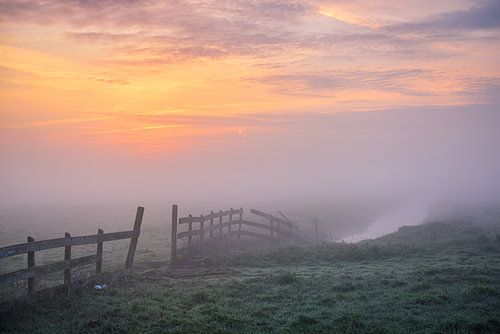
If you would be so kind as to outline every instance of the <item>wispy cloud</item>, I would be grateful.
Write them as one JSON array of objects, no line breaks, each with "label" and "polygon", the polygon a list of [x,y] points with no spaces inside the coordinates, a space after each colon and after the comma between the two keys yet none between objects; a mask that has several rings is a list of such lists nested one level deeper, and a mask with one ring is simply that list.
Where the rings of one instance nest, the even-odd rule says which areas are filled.
[{"label": "wispy cloud", "polygon": [[386,27],[390,31],[398,33],[411,33],[409,34],[422,33],[436,35],[444,33],[465,33],[473,31],[500,31],[500,2],[496,0],[488,0],[486,1],[481,1],[469,9],[444,13],[437,15],[415,22],[410,22],[401,24],[397,24]]},{"label": "wispy cloud", "polygon": [[265,84],[269,84],[275,86],[279,92],[286,94],[298,94],[302,92],[326,92],[333,96],[336,91],[355,88],[360,89],[365,89],[395,92],[405,95],[416,96],[430,96],[435,94],[418,86],[418,80],[424,77],[428,79],[435,77],[434,72],[417,69],[411,69],[409,70],[371,71],[333,71],[317,73],[298,73],[292,74],[274,75],[261,78],[254,78],[250,80]]},{"label": "wispy cloud", "polygon": [[[484,47],[500,39],[500,2],[493,0],[483,0],[463,5],[444,1],[435,6],[439,11],[424,10],[402,17],[395,17],[398,11],[392,9],[408,7],[410,13],[419,1],[412,1],[408,4],[397,4],[380,0],[361,6],[359,2],[311,0],[267,0],[253,1],[177,0],[157,1],[153,0],[101,1],[26,0],[10,1],[0,0],[0,19],[6,26],[22,24],[57,28],[64,40],[76,44],[97,46],[105,52],[91,61],[98,66],[118,65],[124,68],[155,69],[164,65],[193,62],[208,63],[213,60],[230,59],[258,70],[253,77],[235,75],[235,80],[269,85],[272,91],[283,94],[315,98],[331,98],[338,90],[353,89],[371,89],[413,97],[432,97],[440,94],[434,88],[421,86],[420,80],[439,81],[452,77],[457,81],[473,82],[474,78],[462,79],[458,62],[448,66],[446,59],[472,58],[476,47],[466,44],[479,40]],[[57,75],[78,77],[118,85],[128,84],[134,78],[97,70],[86,73],[58,72]],[[392,15],[376,17],[372,14],[375,7]],[[476,82],[480,82],[485,73],[478,73]],[[488,87],[479,83],[472,90]],[[445,75],[438,73],[437,68],[447,71]]]}]

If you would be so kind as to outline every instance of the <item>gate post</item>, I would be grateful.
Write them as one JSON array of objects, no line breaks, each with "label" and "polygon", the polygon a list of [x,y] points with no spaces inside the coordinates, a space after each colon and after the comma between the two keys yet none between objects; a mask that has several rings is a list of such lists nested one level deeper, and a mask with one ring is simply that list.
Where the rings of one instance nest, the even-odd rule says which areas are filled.
[{"label": "gate post", "polygon": [[138,207],[137,210],[134,225],[133,231],[135,232],[133,237],[131,239],[128,252],[126,262],[126,266],[125,264],[126,269],[130,269],[132,266],[135,254],[138,239],[140,234],[140,230],[144,211],[144,207]]},{"label": "gate post", "polygon": [[238,240],[242,239],[241,238],[241,232],[242,222],[243,210],[240,206],[239,224],[238,225]]},{"label": "gate post", "polygon": [[96,274],[100,274],[102,272],[103,252],[103,236],[104,232],[102,229],[98,229],[97,238],[97,245],[96,256],[97,254],[96,263]]},{"label": "gate post", "polygon": [[[35,267],[35,252],[30,250],[27,254],[27,264],[28,270],[34,267]],[[35,290],[36,280],[35,276],[28,278],[28,294],[32,294]],[[27,238],[27,242],[30,243],[35,241],[33,237],[29,236]]]},{"label": "gate post", "polygon": [[171,260],[172,262],[176,260],[177,248],[177,234],[178,214],[178,207],[175,203],[173,206],[172,204],[172,211],[171,232]]},{"label": "gate post", "polygon": [[[65,245],[64,260],[68,262],[68,264],[70,263],[71,259],[71,234],[67,232],[65,234]],[[71,282],[71,269],[69,266],[64,272],[64,283],[65,287],[69,290]]]}]

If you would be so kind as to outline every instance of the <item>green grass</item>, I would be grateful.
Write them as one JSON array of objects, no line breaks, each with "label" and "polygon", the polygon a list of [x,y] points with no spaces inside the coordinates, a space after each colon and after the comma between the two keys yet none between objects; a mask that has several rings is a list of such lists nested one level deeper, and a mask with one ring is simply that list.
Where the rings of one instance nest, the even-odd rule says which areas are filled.
[{"label": "green grass", "polygon": [[[341,244],[327,244],[320,247],[291,247],[232,255],[198,258],[198,263],[204,263],[197,278],[173,279],[166,268],[132,273],[114,280],[103,280],[111,286],[106,291],[96,291],[90,285],[67,296],[60,296],[51,300],[17,307],[0,315],[0,332],[15,333],[302,333],[500,333],[500,240],[490,233],[478,239],[476,235],[468,239],[428,239],[424,228],[435,234],[436,225],[420,226],[421,239],[399,243],[382,239],[357,245]],[[202,274],[216,268],[228,273],[215,277]],[[403,228],[398,234],[414,235]]]}]

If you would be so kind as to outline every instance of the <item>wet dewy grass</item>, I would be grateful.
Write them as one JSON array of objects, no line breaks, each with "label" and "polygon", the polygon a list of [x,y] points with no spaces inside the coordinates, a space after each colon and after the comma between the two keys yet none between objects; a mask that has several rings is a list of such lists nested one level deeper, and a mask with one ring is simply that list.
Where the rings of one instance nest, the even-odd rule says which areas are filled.
[{"label": "wet dewy grass", "polygon": [[500,270],[498,257],[483,256],[467,266],[460,265],[457,257],[448,257],[444,260],[437,258],[403,258],[365,262],[353,262],[325,265],[267,267],[256,273],[254,269],[243,270],[237,275],[220,278],[201,278],[189,279],[151,278],[137,273],[118,279],[108,290],[98,291],[88,288],[67,296],[9,311],[1,316],[1,329],[6,332],[31,333],[103,332],[118,333],[126,332],[205,333],[266,333],[270,332],[289,333],[326,333],[334,331],[345,333],[429,332],[492,333],[500,331]]},{"label": "wet dewy grass", "polygon": [[198,277],[186,279],[175,279],[162,275],[146,273],[132,273],[113,282],[107,290],[95,291],[91,286],[75,292],[71,295],[13,309],[0,315],[0,332],[15,333],[291,333],[500,333],[500,241],[493,238],[457,244],[452,248],[445,244],[416,244],[412,246],[395,244],[329,245],[305,248],[291,247],[265,251],[258,254],[241,254],[228,257],[211,258],[208,266],[229,266],[238,270],[221,277]]}]

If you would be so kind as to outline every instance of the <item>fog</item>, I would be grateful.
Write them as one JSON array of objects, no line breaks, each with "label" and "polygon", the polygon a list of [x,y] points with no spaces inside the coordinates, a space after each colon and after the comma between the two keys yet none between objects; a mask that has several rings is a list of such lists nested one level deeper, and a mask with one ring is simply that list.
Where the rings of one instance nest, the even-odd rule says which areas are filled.
[{"label": "fog", "polygon": [[[15,142],[9,139],[10,133],[4,132],[0,148],[2,164],[0,199],[3,226],[11,224],[10,217],[29,208],[86,208],[80,214],[89,216],[97,210],[109,211],[109,216],[124,217],[124,208],[133,213],[135,206],[144,205],[148,214],[146,224],[167,222],[171,203],[179,203],[181,212],[197,214],[213,209],[236,207],[257,207],[275,212],[281,210],[307,228],[314,217],[318,218],[327,238],[356,241],[396,230],[399,226],[416,224],[436,217],[436,208],[446,204],[449,212],[462,207],[497,207],[500,199],[500,115],[496,106],[469,106],[465,107],[426,107],[396,110],[330,113],[326,110],[297,113],[247,115],[233,118],[191,118],[195,127],[212,126],[236,130],[213,136],[194,138],[186,148],[169,151],[134,152],[104,144],[97,146],[70,139],[58,142],[41,140],[35,130],[25,130],[26,136]],[[34,224],[36,218],[27,219]]]}]

